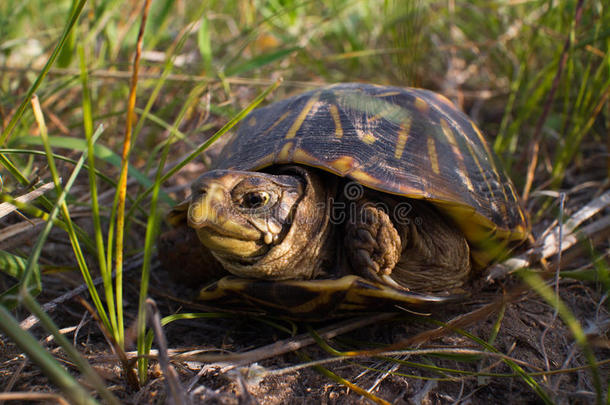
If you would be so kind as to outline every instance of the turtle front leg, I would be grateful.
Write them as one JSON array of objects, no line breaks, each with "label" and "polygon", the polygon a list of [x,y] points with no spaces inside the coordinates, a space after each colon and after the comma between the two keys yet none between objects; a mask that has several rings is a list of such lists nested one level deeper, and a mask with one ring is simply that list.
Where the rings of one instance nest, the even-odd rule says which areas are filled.
[{"label": "turtle front leg", "polygon": [[[401,287],[414,291],[435,293],[444,292],[460,293],[472,272],[468,242],[451,221],[447,220],[430,204],[414,200],[400,202],[389,199],[383,199],[375,204],[365,198],[351,203],[356,204],[345,226],[344,250],[349,264],[354,272],[366,278]],[[408,218],[397,215],[408,204]]]},{"label": "turtle front leg", "polygon": [[347,219],[345,230],[344,247],[349,264],[356,273],[366,278],[383,282],[382,278],[390,274],[400,259],[401,253],[401,239],[397,230],[383,207],[376,205],[365,199],[349,203],[356,205],[350,207],[351,217]]}]

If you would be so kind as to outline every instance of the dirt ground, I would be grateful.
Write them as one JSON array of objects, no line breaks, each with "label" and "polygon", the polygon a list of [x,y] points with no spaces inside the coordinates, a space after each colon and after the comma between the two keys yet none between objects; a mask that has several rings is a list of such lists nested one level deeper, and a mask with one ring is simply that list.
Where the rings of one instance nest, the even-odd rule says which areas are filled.
[{"label": "dirt ground", "polygon": [[[322,365],[325,369],[367,391],[379,400],[395,404],[494,403],[516,404],[544,402],[525,379],[516,375],[504,359],[509,358],[531,375],[554,403],[592,403],[595,399],[595,389],[591,372],[583,355],[565,324],[556,315],[554,309],[530,291],[507,305],[502,315],[496,313],[467,327],[467,332],[488,342],[498,327],[492,346],[506,357],[485,353],[475,355],[468,351],[486,352],[484,347],[464,332],[447,332],[442,336],[400,349],[424,349],[451,350],[448,354],[373,356],[341,359]],[[295,352],[266,356],[255,362],[231,369],[231,363],[202,362],[193,353],[172,361],[182,386],[189,390],[192,403],[244,404],[324,403],[333,404],[372,403],[370,400],[312,367],[289,371],[289,367],[311,360],[334,358],[321,345],[312,344]],[[311,324],[254,316],[228,317],[177,321],[163,328],[172,354],[197,350],[207,354],[245,352],[279,341],[294,342],[286,328],[295,328],[296,334],[307,333],[308,328],[327,330],[353,321],[344,319]],[[156,360],[151,361],[149,380],[139,391],[128,387],[118,365],[94,322],[77,302],[68,301],[52,314],[55,320],[66,333],[106,380],[108,386],[125,404],[166,403],[168,393],[163,371]],[[426,319],[445,321],[480,307],[502,294],[498,286],[491,286],[469,302],[435,310],[428,317],[398,311],[394,316],[341,334],[327,341],[335,350],[346,351],[385,347],[438,327]],[[588,331],[594,347],[596,338],[603,338],[610,318],[606,304],[597,291],[579,281],[562,281],[559,294]],[[23,357],[12,343],[3,338],[0,347],[0,386],[15,392],[57,392],[34,364]],[[162,315],[178,312],[182,305],[171,299],[172,291],[184,294],[182,286],[172,285],[167,295],[168,278],[158,268],[153,281],[153,294]],[[599,366],[599,377],[605,390],[610,373],[608,346],[594,348],[596,358],[604,363]],[[37,335],[57,357],[64,358],[51,339]],[[129,322],[133,322],[135,302],[131,299],[127,307]],[[76,369],[66,360],[65,366],[76,374]],[[503,285],[508,289],[513,288],[517,281]]]}]

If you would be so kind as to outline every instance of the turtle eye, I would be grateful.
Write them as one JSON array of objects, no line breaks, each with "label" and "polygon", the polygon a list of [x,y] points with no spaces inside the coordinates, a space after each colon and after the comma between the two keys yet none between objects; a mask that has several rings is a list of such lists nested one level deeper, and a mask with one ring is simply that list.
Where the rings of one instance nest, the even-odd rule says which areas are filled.
[{"label": "turtle eye", "polygon": [[249,192],[245,194],[242,198],[241,202],[241,206],[245,208],[251,209],[264,207],[268,203],[270,199],[270,193],[263,191],[255,191],[253,192]]}]

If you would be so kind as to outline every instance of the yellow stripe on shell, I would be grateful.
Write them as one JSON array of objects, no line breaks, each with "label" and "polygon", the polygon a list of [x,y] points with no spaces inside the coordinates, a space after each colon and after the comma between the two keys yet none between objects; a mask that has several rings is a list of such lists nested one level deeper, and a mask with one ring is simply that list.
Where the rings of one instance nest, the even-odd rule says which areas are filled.
[{"label": "yellow stripe on shell", "polygon": [[215,301],[221,298],[226,296],[226,289],[221,288],[220,285],[221,279],[216,285],[216,287],[212,290],[209,289],[209,286],[202,289],[200,291],[197,299],[203,301]]},{"label": "yellow stripe on shell", "polygon": [[299,114],[291,127],[288,131],[285,137],[287,139],[293,138],[302,125],[304,121],[314,105],[318,101],[319,93],[314,93],[303,108]]},{"label": "yellow stripe on shell", "polygon": [[319,159],[300,148],[296,148],[294,152],[292,157],[291,162],[296,163],[300,163],[320,168],[324,168],[326,165],[322,163]]},{"label": "yellow stripe on shell", "polygon": [[277,162],[274,162],[275,155],[273,153],[269,153],[261,158],[254,162],[251,166],[257,170],[263,167],[269,166],[270,165]]},{"label": "yellow stripe on shell", "polygon": [[291,161],[291,156],[290,151],[294,144],[293,142],[286,142],[278,154],[275,160],[278,163],[287,163]]},{"label": "yellow stripe on shell", "polygon": [[337,106],[333,104],[332,103],[329,107],[329,109],[330,113],[335,125],[335,137],[340,139],[343,135],[343,131],[339,113]]},{"label": "yellow stripe on shell", "polygon": [[361,139],[365,144],[369,145],[373,144],[376,140],[377,139],[372,133],[368,132],[363,135]]},{"label": "yellow stripe on shell", "polygon": [[414,105],[417,110],[421,113],[425,115],[429,114],[429,103],[427,102],[423,99],[419,97],[415,97]]},{"label": "yellow stripe on shell", "polygon": [[370,175],[364,171],[359,169],[351,171],[350,176],[360,183],[369,187],[373,187],[377,186],[383,182],[379,179]]},{"label": "yellow stripe on shell", "polygon": [[411,304],[421,304],[433,302],[442,302],[447,300],[447,297],[428,295],[422,295],[410,294],[408,290],[402,291],[387,285],[361,279],[367,286],[373,285],[373,286],[378,288],[358,288],[358,286],[349,289],[345,299],[346,302],[350,304],[359,306],[367,302],[371,302],[371,298],[383,299],[395,302],[401,302]]},{"label": "yellow stripe on shell", "polygon": [[356,165],[355,159],[350,156],[343,156],[329,163],[330,168],[335,169],[337,175],[344,176],[351,172],[355,167]]},{"label": "yellow stripe on shell", "polygon": [[437,100],[438,101],[446,105],[452,109],[457,109],[455,105],[446,97],[445,96],[438,93],[431,93],[431,96]]},{"label": "yellow stripe on shell", "polygon": [[402,94],[402,92],[396,91],[387,91],[389,92],[379,93],[381,94],[376,94],[375,97],[386,97],[400,95]]},{"label": "yellow stripe on shell", "polygon": [[[492,156],[491,150],[490,149],[485,138],[479,129],[476,125],[471,119],[470,122],[472,128],[476,134],[484,148],[487,156]],[[497,169],[495,165],[495,163],[493,159],[489,159],[490,164],[496,176],[498,176]]]},{"label": "yellow stripe on shell", "polygon": [[448,122],[443,118],[440,119],[441,128],[451,147],[454,155],[456,157],[460,172],[463,173],[462,180],[470,191],[475,191],[471,181],[468,175],[463,156],[460,150],[454,135],[450,127]]},{"label": "yellow stripe on shell", "polygon": [[407,117],[401,124],[399,128],[397,138],[394,155],[397,160],[401,158],[409,135],[411,124],[411,119]]},{"label": "yellow stripe on shell", "polygon": [[[466,145],[480,173],[483,178],[487,188],[489,191],[492,199],[495,199],[495,195],[487,177],[486,173],[483,169],[475,152],[470,142],[466,142]],[[505,204],[500,204],[504,216],[506,213],[506,209]]]},{"label": "yellow stripe on shell", "polygon": [[438,175],[440,173],[437,154],[436,149],[435,141],[433,137],[428,137],[427,141],[428,155],[433,172]]},{"label": "yellow stripe on shell", "polygon": [[520,218],[523,224],[528,224],[528,221],[520,205],[519,204],[519,200],[515,190],[512,184],[509,184],[509,188],[511,192],[511,194],[517,206],[517,210],[519,213]]}]

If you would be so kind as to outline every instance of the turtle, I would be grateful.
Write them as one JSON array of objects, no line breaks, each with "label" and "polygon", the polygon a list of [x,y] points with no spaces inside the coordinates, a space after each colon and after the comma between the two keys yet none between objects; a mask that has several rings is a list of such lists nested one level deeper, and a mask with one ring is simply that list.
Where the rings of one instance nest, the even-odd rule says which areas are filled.
[{"label": "turtle", "polygon": [[412,306],[442,303],[464,296],[489,264],[500,259],[528,238],[529,224],[514,187],[478,127],[445,97],[430,90],[357,83],[341,83],[308,91],[252,111],[222,150],[211,168],[192,183],[190,198],[173,208],[167,217],[175,229],[161,238],[160,256],[165,268],[180,275],[189,283],[209,282],[199,293],[198,299],[221,308],[255,308],[305,317],[356,312],[400,305]]}]

